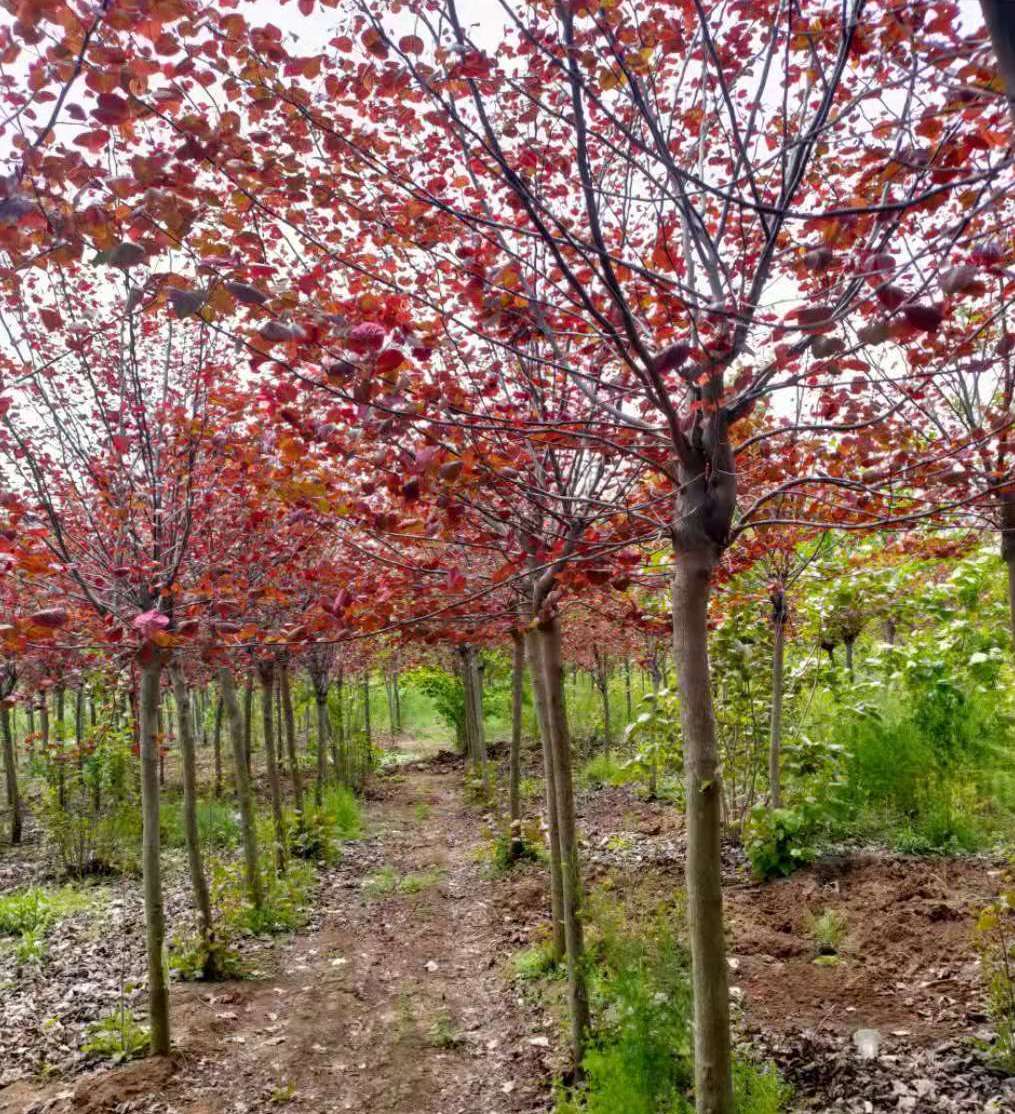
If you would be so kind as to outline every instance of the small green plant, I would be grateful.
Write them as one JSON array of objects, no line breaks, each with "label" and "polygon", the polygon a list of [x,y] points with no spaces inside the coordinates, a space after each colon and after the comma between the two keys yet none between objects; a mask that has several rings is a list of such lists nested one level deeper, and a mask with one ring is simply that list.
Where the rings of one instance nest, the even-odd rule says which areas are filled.
[{"label": "small green plant", "polygon": [[787,1108],[793,1096],[793,1088],[783,1080],[775,1066],[769,1063],[758,1063],[738,1057],[733,1066],[734,1106],[736,1114],[779,1114]]},{"label": "small green plant", "polygon": [[814,825],[806,808],[784,808],[771,810],[760,806],[752,815],[746,831],[746,847],[755,877],[762,880],[788,876],[800,867],[813,860],[816,854]]},{"label": "small green plant", "polygon": [[434,1020],[427,1031],[427,1041],[432,1047],[447,1050],[459,1046],[462,1042],[461,1035],[450,1014],[446,1011],[442,1011]]},{"label": "small green plant", "polygon": [[527,828],[523,829],[518,838],[513,838],[509,830],[497,830],[489,842],[480,846],[477,851],[477,858],[485,864],[485,871],[489,877],[502,877],[522,863],[540,861],[543,857],[542,841],[537,822]]},{"label": "small green plant", "polygon": [[[198,800],[196,808],[199,839],[203,847],[225,850],[238,846],[240,836],[239,818],[235,806],[220,800]],[[162,842],[166,848],[183,848],[186,844],[183,817],[183,805],[181,799],[170,799],[163,802],[160,809],[160,825]]]},{"label": "small green plant", "polygon": [[148,1048],[149,1038],[147,1029],[138,1023],[133,1013],[124,1002],[113,1013],[90,1024],[88,1028],[88,1038],[81,1048],[85,1054],[100,1057],[118,1063],[143,1055]]},{"label": "small green plant", "polygon": [[292,1102],[297,1093],[296,1083],[291,1080],[281,1079],[273,1088],[270,1096],[271,1102],[277,1105],[284,1105]]},{"label": "small green plant", "polygon": [[409,895],[418,893],[439,883],[443,876],[443,871],[436,869],[400,876],[394,868],[389,865],[385,865],[365,879],[362,885],[363,892],[368,898],[377,899],[397,893]]},{"label": "small green plant", "polygon": [[995,1041],[985,1050],[993,1063],[1004,1071],[1015,1074],[1015,890],[1003,894],[979,913],[975,937],[987,997],[988,1011],[995,1030]]},{"label": "small green plant", "polygon": [[511,957],[514,976],[519,980],[531,981],[562,973],[554,954],[551,940],[546,940],[540,943],[517,952]]},{"label": "small green plant", "polygon": [[210,873],[210,886],[213,905],[216,911],[216,924],[225,941],[237,934],[246,935],[276,934],[294,931],[305,923],[308,907],[317,877],[312,864],[297,860],[290,861],[285,875],[276,875],[270,861],[262,861],[261,872],[264,894],[260,909],[255,909],[248,903],[242,865],[234,861],[213,860]]},{"label": "small green plant", "polygon": [[198,933],[173,937],[169,952],[169,965],[172,975],[181,981],[213,981],[241,979],[249,976],[249,970],[235,950],[224,941],[216,941],[208,945]]},{"label": "small green plant", "polygon": [[578,780],[581,787],[593,789],[609,786],[618,787],[638,781],[643,773],[638,765],[625,762],[612,753],[606,752],[593,756],[580,770]]},{"label": "small green plant", "polygon": [[818,959],[830,959],[838,956],[848,928],[848,923],[844,914],[834,909],[825,909],[819,915],[811,917],[808,927],[808,932],[816,946]]}]

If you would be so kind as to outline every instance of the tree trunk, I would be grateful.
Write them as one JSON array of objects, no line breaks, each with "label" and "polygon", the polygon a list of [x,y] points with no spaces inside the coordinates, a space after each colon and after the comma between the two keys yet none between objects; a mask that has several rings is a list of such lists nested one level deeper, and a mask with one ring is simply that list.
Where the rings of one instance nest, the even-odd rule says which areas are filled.
[{"label": "tree trunk", "polygon": [[556,961],[562,960],[565,952],[563,913],[562,876],[557,808],[556,782],[554,768],[540,640],[534,630],[528,629],[524,636],[543,755],[548,837],[550,860],[550,892],[553,933],[553,954]]},{"label": "tree trunk", "polygon": [[707,644],[707,612],[713,561],[706,553],[676,549],[673,582],[673,645],[680,695],[686,778],[687,844],[686,877],[694,1011],[694,1063],[697,1114],[733,1114],[728,988],[721,885],[721,789]]},{"label": "tree trunk", "polygon": [[279,685],[283,712],[286,743],[290,766],[295,808],[301,825],[303,821],[303,785],[296,743],[295,723],[291,692],[288,664],[282,663],[279,667]]},{"label": "tree trunk", "polygon": [[182,670],[178,666],[171,669],[171,676],[177,713],[183,795],[183,822],[189,868],[202,939],[206,949],[210,949],[214,937],[211,901],[201,851],[197,815],[197,782],[195,748],[190,697]]},{"label": "tree trunk", "polygon": [[626,717],[628,724],[632,719],[632,692],[630,660],[625,657],[625,686],[626,708]]},{"label": "tree trunk", "polygon": [[140,705],[140,746],[143,831],[142,860],[147,952],[150,1036],[150,1050],[153,1055],[167,1055],[170,1050],[170,1032],[168,974],[165,959],[165,924],[162,896],[160,852],[160,813],[158,767],[158,723],[161,673],[163,661],[159,652],[147,647],[151,657],[142,665]]},{"label": "tree trunk", "polygon": [[395,719],[396,729],[400,734],[402,730],[401,708],[400,695],[400,673],[397,664],[393,674],[393,684]]},{"label": "tree trunk", "polygon": [[317,806],[321,807],[323,800],[323,788],[326,777],[326,768],[329,738],[329,727],[327,705],[327,689],[315,681],[315,700],[317,711],[317,778],[315,788],[315,801]]},{"label": "tree trunk", "polygon": [[522,826],[520,794],[520,758],[522,727],[522,705],[524,673],[524,646],[521,631],[512,630],[513,649],[512,672],[512,728],[509,767],[509,805],[511,858],[517,857],[523,849]]},{"label": "tree trunk", "polygon": [[351,780],[349,765],[349,747],[346,735],[344,673],[341,668],[337,671],[336,682],[336,695],[337,719],[333,754],[337,748],[338,760],[336,764],[336,776],[341,784],[349,785]]},{"label": "tree trunk", "polygon": [[276,665],[274,672],[274,736],[276,743],[276,756],[279,776],[283,781],[287,775],[286,769],[287,749],[285,743],[286,737],[283,716],[280,667]]},{"label": "tree trunk", "polygon": [[573,1053],[576,1073],[580,1074],[590,1020],[585,968],[582,920],[583,889],[579,861],[569,735],[563,689],[563,669],[559,620],[555,617],[542,621],[537,629],[541,650],[546,697],[547,722],[549,727],[557,806],[558,835],[560,846],[562,893],[562,909],[567,960]]},{"label": "tree trunk", "polygon": [[469,646],[468,664],[472,674],[471,692],[473,703],[473,716],[474,720],[476,756],[484,788],[489,789],[485,723],[483,707],[483,665],[474,647]]},{"label": "tree trunk", "polygon": [[248,673],[245,682],[244,698],[243,731],[242,741],[244,749],[245,761],[248,778],[252,776],[253,700],[253,678],[252,673]]},{"label": "tree trunk", "polygon": [[848,638],[844,640],[845,654],[845,661],[847,670],[851,681],[855,680],[854,665],[854,657],[853,653],[855,640],[854,638]]},{"label": "tree trunk", "polygon": [[271,662],[261,664],[259,671],[261,695],[263,738],[269,782],[269,788],[275,835],[275,861],[277,873],[284,874],[286,869],[286,835],[279,774],[274,735],[273,697],[274,689],[274,668]]},{"label": "tree trunk", "polygon": [[244,738],[244,721],[240,711],[234,680],[228,667],[222,666],[218,671],[222,700],[230,732],[233,753],[234,775],[240,815],[244,852],[245,878],[249,901],[255,909],[260,910],[263,904],[263,894],[260,872],[255,813],[247,764],[247,751]]},{"label": "tree trunk", "polygon": [[222,794],[222,771],[221,736],[223,712],[223,699],[220,691],[215,707],[213,733],[214,790],[214,795],[217,800]]},{"label": "tree trunk", "polygon": [[989,31],[1000,74],[1005,87],[1013,122],[1015,122],[1015,7],[1010,0],[981,0],[981,6],[985,23]]},{"label": "tree trunk", "polygon": [[14,743],[11,720],[10,708],[6,701],[0,701],[0,732],[2,739],[7,801],[11,811],[11,821],[10,836],[12,845],[20,844],[22,836],[21,806],[17,778],[16,753]]},{"label": "tree trunk", "polygon": [[780,589],[772,596],[773,612],[772,616],[773,630],[772,695],[770,730],[769,769],[770,809],[781,809],[781,760],[785,627],[787,613],[784,593]]}]

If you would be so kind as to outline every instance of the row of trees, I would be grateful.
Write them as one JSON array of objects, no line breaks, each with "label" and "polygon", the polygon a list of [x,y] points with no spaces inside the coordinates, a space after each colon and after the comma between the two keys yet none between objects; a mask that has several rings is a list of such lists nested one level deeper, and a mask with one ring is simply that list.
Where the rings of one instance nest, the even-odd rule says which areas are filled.
[{"label": "row of trees", "polygon": [[[350,0],[313,16],[331,25],[306,51],[276,26],[254,26],[238,11],[177,1],[137,7],[55,3],[16,13],[3,49],[27,74],[23,88],[4,90],[14,166],[0,208],[6,346],[0,399],[7,656],[18,659],[50,646],[134,656],[141,676],[138,714],[146,819],[145,877],[151,923],[159,927],[156,714],[161,673],[198,661],[219,674],[228,724],[239,731],[230,657],[308,647],[310,658],[393,631],[418,640],[525,645],[543,740],[554,908],[568,962],[575,1059],[580,1063],[588,1023],[569,731],[561,681],[562,619],[577,600],[595,599],[619,626],[658,622],[631,588],[671,577],[671,624],[687,782],[689,930],[694,972],[696,1104],[706,1114],[733,1108],[720,866],[722,794],[708,649],[710,594],[738,562],[773,561],[773,621],[780,630],[797,563],[827,530],[861,534],[961,523],[1000,531],[1004,559],[1015,569],[1009,445],[1012,416],[1008,207],[1012,180],[1005,5],[987,4],[990,28],[967,26],[954,0],[903,6],[888,0],[614,3],[584,0],[502,5],[496,54],[453,0],[399,4]],[[772,702],[772,792],[778,798],[779,705]],[[152,951],[152,1008],[164,1025]]]}]

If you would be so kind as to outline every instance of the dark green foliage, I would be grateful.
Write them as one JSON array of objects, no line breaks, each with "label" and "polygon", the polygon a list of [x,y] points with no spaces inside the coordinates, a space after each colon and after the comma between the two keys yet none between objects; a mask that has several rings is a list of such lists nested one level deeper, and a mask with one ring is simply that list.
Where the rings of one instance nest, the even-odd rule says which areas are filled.
[{"label": "dark green foliage", "polygon": [[762,880],[788,876],[800,867],[813,860],[816,854],[816,825],[809,809],[803,807],[771,810],[760,807],[753,812],[746,834],[746,845],[755,877]]}]

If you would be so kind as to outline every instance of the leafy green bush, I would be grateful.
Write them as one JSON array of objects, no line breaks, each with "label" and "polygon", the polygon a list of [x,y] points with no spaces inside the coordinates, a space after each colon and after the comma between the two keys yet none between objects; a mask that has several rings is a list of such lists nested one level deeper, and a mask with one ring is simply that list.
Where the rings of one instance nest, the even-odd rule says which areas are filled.
[{"label": "leafy green bush", "polygon": [[583,765],[578,774],[578,782],[583,788],[600,788],[606,786],[616,787],[636,782],[642,777],[642,771],[638,763],[628,763],[612,753],[599,753],[591,758]]},{"label": "leafy green bush", "polygon": [[772,810],[760,807],[755,809],[747,826],[745,843],[755,877],[762,880],[788,876],[800,867],[813,860],[816,854],[814,820],[807,808],[785,808]]}]

